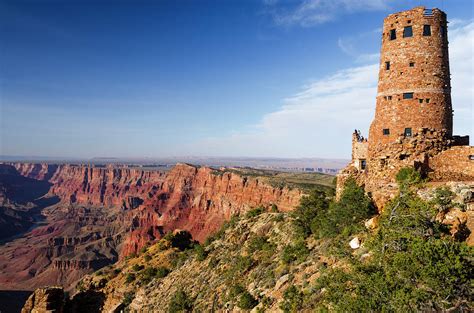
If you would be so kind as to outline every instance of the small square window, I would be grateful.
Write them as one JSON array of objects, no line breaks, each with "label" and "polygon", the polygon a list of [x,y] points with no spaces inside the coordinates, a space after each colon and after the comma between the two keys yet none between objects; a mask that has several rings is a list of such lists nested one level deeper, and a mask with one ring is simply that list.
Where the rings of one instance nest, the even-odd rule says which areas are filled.
[{"label": "small square window", "polygon": [[431,25],[424,25],[423,28],[423,36],[431,36]]},{"label": "small square window", "polygon": [[403,37],[405,38],[414,36],[413,35],[412,26],[406,26],[405,28],[404,26]]},{"label": "small square window", "polygon": [[414,62],[410,62],[409,65],[410,67],[414,67],[415,65],[415,63]]},{"label": "small square window", "polygon": [[412,129],[410,128],[405,128],[405,129],[404,133],[405,137],[411,137],[412,135]]},{"label": "small square window", "polygon": [[403,99],[413,99],[413,97],[414,93],[412,92],[408,93],[403,93]]},{"label": "small square window", "polygon": [[390,32],[390,40],[395,40],[396,38],[396,31],[395,29],[391,29]]},{"label": "small square window", "polygon": [[385,64],[385,70],[390,70],[390,61],[386,61]]},{"label": "small square window", "polygon": [[426,103],[430,103],[430,99],[428,98],[424,101],[426,101]]},{"label": "small square window", "polygon": [[390,134],[390,130],[388,129],[383,129],[383,135],[389,135]]},{"label": "small square window", "polygon": [[392,96],[388,96],[388,100],[392,100]]},{"label": "small square window", "polygon": [[419,103],[423,103],[423,99],[419,99]]}]

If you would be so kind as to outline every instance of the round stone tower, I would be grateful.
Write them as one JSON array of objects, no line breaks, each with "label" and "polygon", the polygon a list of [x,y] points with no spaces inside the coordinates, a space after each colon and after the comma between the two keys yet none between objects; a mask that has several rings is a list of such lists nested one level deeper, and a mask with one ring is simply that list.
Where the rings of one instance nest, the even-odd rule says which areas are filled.
[{"label": "round stone tower", "polygon": [[446,14],[438,9],[427,9],[423,7],[417,7],[410,10],[392,14],[385,18],[383,26],[378,88],[375,117],[371,125],[369,133],[369,158],[381,153],[386,146],[403,138],[411,137],[422,129],[429,129],[433,132],[448,138],[452,138],[452,113],[450,77],[448,52],[447,25]]}]

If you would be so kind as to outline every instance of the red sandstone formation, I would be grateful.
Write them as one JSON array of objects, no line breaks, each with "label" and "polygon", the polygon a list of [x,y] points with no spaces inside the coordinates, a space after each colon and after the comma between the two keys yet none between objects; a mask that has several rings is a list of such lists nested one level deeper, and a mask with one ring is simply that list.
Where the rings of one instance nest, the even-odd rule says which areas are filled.
[{"label": "red sandstone formation", "polygon": [[52,184],[47,196],[58,196],[62,201],[41,211],[46,217],[46,223],[22,237],[0,247],[0,289],[30,289],[51,284],[69,286],[85,274],[116,261],[121,257],[136,252],[149,242],[159,238],[167,232],[177,229],[188,230],[194,238],[201,241],[218,229],[231,216],[257,206],[269,206],[275,203],[281,211],[291,210],[298,204],[302,195],[301,191],[275,188],[263,183],[256,178],[242,177],[235,173],[216,171],[209,168],[178,164],[168,173],[127,168],[62,165],[40,165],[19,163],[13,165],[21,174],[31,178],[47,180]]}]

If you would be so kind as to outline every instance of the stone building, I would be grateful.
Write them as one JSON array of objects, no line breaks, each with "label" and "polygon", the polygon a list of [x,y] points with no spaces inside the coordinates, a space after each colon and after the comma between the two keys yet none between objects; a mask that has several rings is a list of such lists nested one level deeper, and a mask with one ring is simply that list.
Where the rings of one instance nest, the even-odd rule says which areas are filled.
[{"label": "stone building", "polygon": [[352,163],[338,174],[337,192],[339,195],[348,177],[354,177],[371,194],[380,209],[396,192],[398,188],[394,177],[401,167],[413,166],[431,179],[439,181],[459,180],[474,180],[474,147],[469,146],[469,136],[453,136],[453,117],[448,50],[447,21],[446,15],[442,10],[417,7],[410,10],[392,14],[385,18],[383,26],[378,86],[375,115],[370,127],[368,140],[364,139],[358,130],[354,131],[352,143]]}]

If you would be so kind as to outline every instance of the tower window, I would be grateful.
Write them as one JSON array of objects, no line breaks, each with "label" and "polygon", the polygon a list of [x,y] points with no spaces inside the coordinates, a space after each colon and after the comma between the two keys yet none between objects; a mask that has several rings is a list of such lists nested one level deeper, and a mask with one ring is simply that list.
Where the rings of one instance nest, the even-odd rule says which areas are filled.
[{"label": "tower window", "polygon": [[419,103],[423,103],[423,99],[419,99]]},{"label": "tower window", "polygon": [[390,134],[390,130],[388,129],[383,129],[383,135],[389,135]]},{"label": "tower window", "polygon": [[388,96],[388,100],[392,100],[392,96]]},{"label": "tower window", "polygon": [[413,35],[412,26],[406,26],[405,28],[404,26],[403,37],[405,38],[414,36]]},{"label": "tower window", "polygon": [[403,99],[413,99],[413,97],[414,93],[412,92],[408,93],[403,93]]},{"label": "tower window", "polygon": [[409,65],[410,67],[414,67],[415,65],[415,63],[414,62],[410,62]]},{"label": "tower window", "polygon": [[385,70],[390,70],[390,61],[386,61],[385,64]]},{"label": "tower window", "polygon": [[396,38],[396,31],[395,29],[391,29],[390,32],[390,40],[395,40]]},{"label": "tower window", "polygon": [[431,25],[424,25],[423,28],[423,36],[431,36]]},{"label": "tower window", "polygon": [[426,103],[430,103],[430,99],[428,98],[424,101],[426,101]]},{"label": "tower window", "polygon": [[366,160],[364,159],[360,159],[360,168],[363,170],[367,169],[366,168]]},{"label": "tower window", "polygon": [[411,137],[412,135],[412,129],[410,128],[405,128],[404,133],[405,137]]}]

